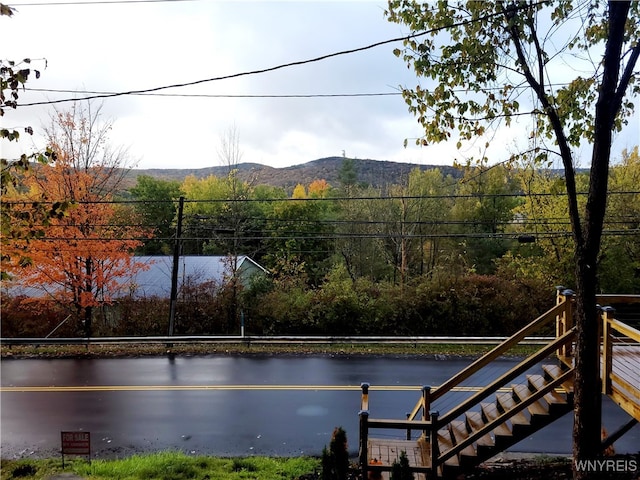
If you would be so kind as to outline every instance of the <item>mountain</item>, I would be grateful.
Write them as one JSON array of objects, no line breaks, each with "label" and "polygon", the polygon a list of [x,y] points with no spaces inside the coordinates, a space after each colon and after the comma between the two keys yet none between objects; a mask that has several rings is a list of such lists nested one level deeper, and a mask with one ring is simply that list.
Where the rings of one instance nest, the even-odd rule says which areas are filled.
[{"label": "mountain", "polygon": [[[307,185],[314,180],[323,179],[333,186],[339,186],[339,173],[345,159],[341,157],[328,157],[289,167],[276,168],[254,163],[242,163],[237,165],[239,178],[255,185],[263,184],[280,187],[290,191],[298,184],[303,184]],[[365,159],[352,159],[357,178],[357,182],[379,188],[394,184],[405,184],[409,174],[413,169],[417,168],[423,171],[438,168],[445,176],[449,174],[456,178],[461,177],[461,171],[451,166],[445,166],[427,165]],[[229,167],[225,166],[215,166],[198,169],[135,169],[128,172],[127,184],[135,185],[137,176],[144,175],[166,180],[175,180],[181,182],[189,175],[193,175],[197,178],[205,178],[211,175],[220,177],[228,175]]]}]

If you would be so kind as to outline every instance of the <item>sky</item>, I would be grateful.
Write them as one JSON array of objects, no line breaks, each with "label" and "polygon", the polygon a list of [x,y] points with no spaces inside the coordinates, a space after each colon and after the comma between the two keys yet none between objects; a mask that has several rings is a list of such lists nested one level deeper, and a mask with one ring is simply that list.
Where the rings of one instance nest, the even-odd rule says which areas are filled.
[{"label": "sky", "polygon": [[[169,1],[110,1],[88,4],[82,2],[96,0],[18,0],[9,4],[18,10],[13,17],[0,17],[0,35],[5,59],[31,58],[42,77],[30,79],[27,86],[33,89],[105,92],[141,90],[260,70],[358,48],[409,34],[407,28],[385,20],[386,1],[262,1],[258,2],[205,0]],[[284,168],[331,155],[445,166],[479,154],[485,140],[465,144],[458,151],[455,141],[418,148],[412,139],[422,136],[420,127],[399,93],[400,86],[413,87],[422,82],[392,50],[403,45],[398,41],[355,53],[262,73],[162,90],[160,95],[127,95],[97,100],[105,120],[113,121],[110,144],[128,149],[130,165],[139,168],[203,168],[223,164],[218,154],[221,138],[235,127],[243,161]],[[44,145],[38,132],[52,111],[52,105],[38,105],[9,110],[1,120],[3,127],[33,126],[36,135],[12,145],[3,144],[3,157],[28,153]],[[504,161],[516,145],[526,141],[528,127],[515,121],[513,128],[497,130],[488,154],[493,162]],[[623,134],[617,136],[613,155],[640,142],[640,124],[637,111]],[[20,93],[20,104],[83,97],[83,93],[25,91]],[[396,95],[344,97],[288,98],[222,98],[215,95],[320,95],[382,93]],[[587,163],[589,149],[577,156]],[[56,108],[64,110],[70,103],[57,103]]]}]

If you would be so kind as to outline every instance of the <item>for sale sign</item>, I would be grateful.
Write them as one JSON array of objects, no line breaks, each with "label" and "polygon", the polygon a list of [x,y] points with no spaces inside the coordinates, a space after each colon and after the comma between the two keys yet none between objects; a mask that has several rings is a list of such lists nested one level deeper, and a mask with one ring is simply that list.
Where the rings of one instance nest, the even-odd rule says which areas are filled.
[{"label": "for sale sign", "polygon": [[63,431],[61,433],[62,455],[64,460],[64,455],[85,455],[90,456],[90,433],[88,432],[74,431],[76,432]]}]

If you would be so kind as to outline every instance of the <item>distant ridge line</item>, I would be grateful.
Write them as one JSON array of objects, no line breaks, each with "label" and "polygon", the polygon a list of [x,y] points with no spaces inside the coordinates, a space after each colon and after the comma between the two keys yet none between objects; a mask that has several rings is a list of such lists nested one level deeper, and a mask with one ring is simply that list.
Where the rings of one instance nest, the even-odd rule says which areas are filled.
[{"label": "distant ridge line", "polygon": [[[278,168],[255,163],[241,163],[237,165],[238,175],[241,180],[250,182],[257,185],[268,185],[292,190],[298,184],[307,185],[315,180],[324,179],[333,187],[339,187],[339,172],[346,158],[337,156],[318,159],[296,165]],[[440,165],[428,165],[412,163],[404,163],[385,160],[363,159],[350,159],[353,163],[359,184],[370,186],[376,188],[382,188],[395,184],[406,184],[410,172],[416,168],[422,171],[438,169],[442,172],[444,176],[450,175],[455,178],[459,178],[463,175],[460,170],[452,166]],[[156,178],[181,182],[188,176],[192,175],[199,179],[213,175],[217,177],[227,176],[229,172],[229,166],[213,166],[200,168],[170,168],[134,169],[128,172],[127,184],[135,185],[137,176],[146,175]]]}]

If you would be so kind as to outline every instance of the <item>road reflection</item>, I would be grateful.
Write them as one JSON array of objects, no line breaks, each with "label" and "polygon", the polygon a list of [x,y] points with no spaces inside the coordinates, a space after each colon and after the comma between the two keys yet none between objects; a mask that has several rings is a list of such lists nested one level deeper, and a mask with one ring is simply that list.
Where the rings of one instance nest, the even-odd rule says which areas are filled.
[{"label": "road reflection", "polygon": [[[361,381],[371,382],[370,409],[372,416],[380,418],[403,418],[419,399],[421,385],[438,385],[470,363],[469,358],[443,359],[416,357],[211,356],[194,357],[106,359],[4,360],[0,363],[2,384],[1,432],[3,457],[57,456],[60,446],[60,431],[91,431],[94,457],[122,456],[130,453],[177,449],[196,454],[229,455],[319,455],[336,426],[342,426],[347,432],[351,453],[356,454]],[[517,445],[510,450],[559,454],[571,451],[571,414]],[[626,413],[605,399],[605,425],[610,432],[627,421]],[[636,427],[615,445],[618,453],[635,452],[640,441],[640,427]],[[487,375],[495,377],[515,364],[514,360],[506,359],[495,364]],[[456,392],[447,401],[454,402],[473,392]],[[483,377],[471,381],[483,382]]]}]

